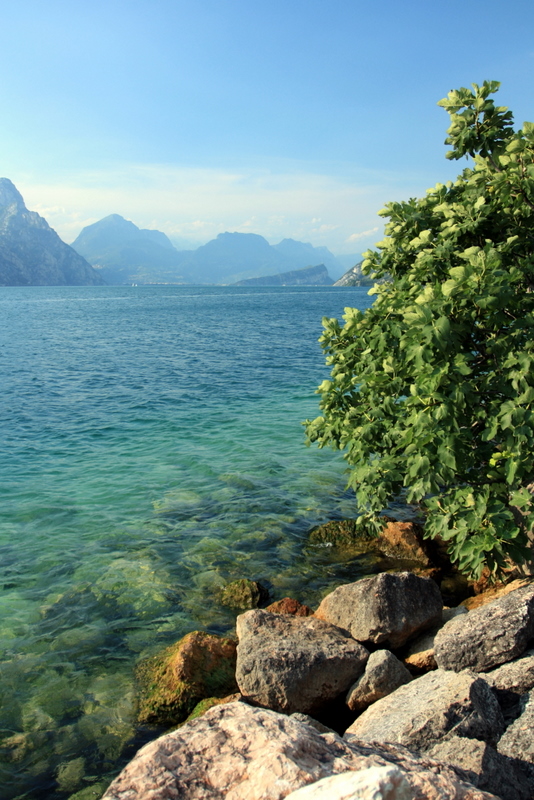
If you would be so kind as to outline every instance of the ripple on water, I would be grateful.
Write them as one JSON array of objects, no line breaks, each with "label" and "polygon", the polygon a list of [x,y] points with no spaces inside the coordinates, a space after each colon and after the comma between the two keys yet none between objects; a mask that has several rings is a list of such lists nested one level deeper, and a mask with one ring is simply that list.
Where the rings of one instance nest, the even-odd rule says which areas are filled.
[{"label": "ripple on water", "polygon": [[317,414],[314,388],[326,376],[317,342],[322,315],[339,316],[344,306],[370,303],[362,290],[247,291],[211,287],[139,287],[133,294],[120,287],[0,289],[0,343],[8,377],[3,392],[8,412],[0,430],[6,445],[0,469],[0,483],[6,492],[5,521],[0,529],[0,784],[7,789],[6,799],[63,800],[96,798],[147,734],[135,727],[133,669],[136,661],[199,627],[219,634],[234,629],[236,613],[218,603],[221,589],[228,581],[244,577],[267,580],[276,598],[289,594],[313,606],[328,587],[373,568],[355,557],[342,562],[329,549],[304,547],[309,528],[330,518],[355,515],[353,497],[344,490],[343,461],[335,454],[304,449],[300,420]]}]

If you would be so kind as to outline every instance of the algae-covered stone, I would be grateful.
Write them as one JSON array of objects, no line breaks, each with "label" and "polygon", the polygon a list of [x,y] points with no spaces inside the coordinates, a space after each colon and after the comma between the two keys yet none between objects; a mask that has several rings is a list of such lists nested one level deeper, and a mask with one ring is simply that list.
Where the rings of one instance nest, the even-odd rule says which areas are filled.
[{"label": "algae-covered stone", "polygon": [[268,593],[264,587],[258,582],[247,579],[239,579],[230,583],[222,590],[221,597],[221,603],[228,607],[240,610],[248,610],[257,608],[268,600]]},{"label": "algae-covered stone", "polygon": [[329,544],[335,546],[353,546],[361,543],[364,541],[368,542],[372,540],[368,537],[362,536],[361,532],[357,531],[356,524],[356,520],[344,520],[332,521],[316,527],[311,530],[309,534],[309,542],[316,544]]},{"label": "algae-covered stone", "polygon": [[61,791],[73,791],[79,787],[85,773],[85,760],[82,756],[59,765],[57,772],[57,782]]},{"label": "algae-covered stone", "polygon": [[153,657],[141,662],[137,670],[139,686],[139,707],[138,718],[140,723],[176,724],[186,719],[200,700],[210,697],[224,697],[238,691],[235,679],[236,643],[232,640],[203,632],[195,631],[188,634],[175,644]]},{"label": "algae-covered stone", "polygon": [[196,705],[185,721],[185,722],[189,722],[203,715],[211,708],[218,705],[241,700],[242,697],[240,693],[236,693],[223,698],[210,697],[202,700]]}]

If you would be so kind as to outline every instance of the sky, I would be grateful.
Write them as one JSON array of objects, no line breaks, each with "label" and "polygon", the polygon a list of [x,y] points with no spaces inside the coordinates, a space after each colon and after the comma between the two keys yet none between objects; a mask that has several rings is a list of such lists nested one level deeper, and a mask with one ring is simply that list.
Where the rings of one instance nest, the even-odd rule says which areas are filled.
[{"label": "sky", "polygon": [[0,30],[0,176],[12,179],[30,209],[41,213],[66,242],[72,242],[83,227],[115,212],[144,228],[154,228],[198,246],[224,231],[257,232],[273,244],[287,237],[326,246],[336,254],[360,253],[382,237],[383,220],[376,214],[387,201],[422,196],[427,188],[455,177],[464,164],[445,160],[448,115],[435,104],[452,89],[493,79],[502,82],[495,102],[512,108],[517,125],[534,120],[534,3],[530,0],[450,0],[445,4],[420,0],[168,0],[29,0],[4,5]]}]

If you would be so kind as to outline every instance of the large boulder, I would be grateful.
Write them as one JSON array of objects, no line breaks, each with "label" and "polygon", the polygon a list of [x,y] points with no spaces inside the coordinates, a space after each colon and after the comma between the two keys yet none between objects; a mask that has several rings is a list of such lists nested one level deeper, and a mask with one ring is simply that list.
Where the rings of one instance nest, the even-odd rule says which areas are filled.
[{"label": "large boulder", "polygon": [[346,731],[345,736],[349,741],[354,737],[368,741],[389,742],[398,743],[421,752],[428,750],[445,737],[452,734],[470,738],[477,738],[495,745],[504,729],[504,722],[498,702],[488,684],[477,675],[467,670],[459,674],[451,671],[437,670],[428,673],[403,686],[370,706]]},{"label": "large boulder", "polygon": [[369,655],[367,650],[344,631],[324,621],[309,617],[275,614],[260,610],[253,610],[240,615],[237,620],[237,634],[239,642],[237,651],[236,679],[241,693],[249,702],[289,714],[295,712],[314,714],[319,711],[331,700],[346,692],[363,671]]},{"label": "large boulder", "polygon": [[451,736],[435,745],[426,755],[431,758],[462,769],[468,773],[470,782],[479,788],[497,794],[503,800],[531,800],[532,794],[528,779],[512,759],[498,752],[485,742],[474,739],[467,739],[463,737]]},{"label": "large boulder", "polygon": [[238,702],[212,708],[202,717],[144,746],[109,787],[102,800],[254,800],[281,800],[301,787],[339,773],[366,771],[375,767],[399,770],[410,788],[412,797],[428,800],[496,800],[495,796],[482,792],[466,782],[464,773],[442,763],[418,757],[399,746],[348,742],[333,733],[321,734],[307,724],[269,710],[254,708]]},{"label": "large boulder", "polygon": [[236,644],[233,640],[194,630],[175,644],[154,656],[141,662],[137,669],[137,676],[139,687],[138,722],[171,725],[184,721],[202,699],[215,697],[222,698],[237,692],[235,677]]},{"label": "large boulder", "polygon": [[431,579],[419,577],[409,572],[397,573],[384,573],[339,587],[324,598],[316,612],[315,616],[349,631],[353,638],[365,644],[378,645],[391,649],[397,649],[419,632],[440,624],[443,604],[439,589]]},{"label": "large boulder", "polygon": [[529,584],[483,606],[472,610],[466,615],[456,617],[446,624],[436,635],[434,646],[436,662],[441,669],[460,671],[469,667],[478,672],[484,672],[511,660],[522,654],[530,641],[534,636],[534,584]]},{"label": "large boulder", "polygon": [[412,675],[398,658],[387,650],[378,650],[371,654],[367,663],[364,673],[349,690],[346,702],[351,711],[361,712],[373,703],[391,693],[401,686],[412,680]]}]

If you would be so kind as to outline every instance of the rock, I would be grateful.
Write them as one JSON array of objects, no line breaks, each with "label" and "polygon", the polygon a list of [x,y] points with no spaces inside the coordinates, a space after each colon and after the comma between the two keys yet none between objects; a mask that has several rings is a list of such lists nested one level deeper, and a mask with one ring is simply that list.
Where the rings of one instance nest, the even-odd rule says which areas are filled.
[{"label": "rock", "polygon": [[463,773],[439,762],[415,756],[400,746],[348,742],[331,733],[322,735],[308,725],[281,714],[240,703],[232,703],[212,708],[202,717],[144,746],[109,787],[101,800],[248,800],[281,800],[298,788],[338,773],[358,772],[375,767],[395,767],[401,771],[410,787],[413,798],[428,800],[490,800],[495,797],[480,791],[462,780]]},{"label": "rock", "polygon": [[260,583],[247,579],[238,579],[226,585],[222,591],[220,600],[222,605],[239,610],[247,610],[257,608],[268,600],[268,593]]},{"label": "rock", "polygon": [[[469,597],[462,601],[461,605],[470,610],[480,607],[510,593],[511,592],[528,584],[530,582],[525,579],[518,579],[506,584],[500,584],[496,586],[490,586],[484,583],[482,591],[477,592],[477,584],[474,584],[475,596]],[[482,588],[480,584],[478,588]]]},{"label": "rock", "polygon": [[499,667],[484,674],[484,679],[497,690],[504,691],[512,691],[522,695],[534,688],[534,649],[531,649],[522,656]]},{"label": "rock", "polygon": [[394,558],[417,562],[423,566],[428,567],[433,566],[424,540],[422,527],[413,522],[402,522],[384,517],[387,521],[376,540],[376,546],[382,554]]},{"label": "rock", "polygon": [[438,587],[431,579],[419,577],[409,572],[397,573],[384,573],[339,587],[324,598],[316,612],[315,616],[349,631],[356,640],[366,644],[381,645],[390,649],[397,649],[419,632],[437,625],[441,621],[442,601]]},{"label": "rock", "polygon": [[333,521],[317,526],[311,530],[308,537],[311,544],[323,544],[332,545],[338,547],[349,547],[363,545],[365,550],[369,546],[372,548],[373,539],[361,533],[356,526],[356,521],[351,519]]},{"label": "rock", "polygon": [[[403,659],[406,666],[412,671],[417,674],[424,673],[438,668],[434,654],[434,647],[435,637],[439,628],[438,628],[424,634],[413,641],[410,645]],[[444,624],[456,616],[467,613],[467,609],[462,606],[452,608],[444,608],[442,612],[442,623]]]},{"label": "rock", "polygon": [[351,519],[331,521],[312,529],[309,534],[309,542],[316,544],[328,544],[341,548],[359,549],[363,552],[371,551],[396,560],[410,562],[425,567],[433,567],[432,562],[429,556],[427,545],[424,541],[422,527],[412,522],[400,522],[384,516],[384,526],[380,533],[376,536],[369,535],[357,527],[356,521]]},{"label": "rock", "polygon": [[185,722],[189,722],[201,716],[214,706],[232,702],[237,702],[242,700],[242,696],[238,693],[236,693],[223,698],[210,697],[202,700],[195,706],[193,710],[188,716]]},{"label": "rock", "polygon": [[195,631],[188,634],[175,644],[153,657],[141,662],[137,670],[137,676],[140,686],[138,719],[140,723],[176,724],[186,719],[200,701],[207,697],[224,697],[238,691],[235,679],[236,644],[232,639],[223,638],[203,632]]},{"label": "rock", "polygon": [[497,701],[490,687],[482,678],[467,670],[459,674],[451,671],[438,670],[428,673],[401,687],[372,705],[346,730],[345,737],[350,740],[353,736],[368,741],[393,742],[423,752],[429,749],[446,736],[454,733],[460,736],[479,739],[495,744],[504,729],[504,721]]},{"label": "rock", "polygon": [[[534,738],[533,734],[534,726],[534,692],[530,692],[525,699],[523,713],[507,729],[498,744],[498,748],[499,753],[534,766]],[[534,778],[534,769],[530,773]]]},{"label": "rock", "polygon": [[378,650],[370,655],[363,674],[349,690],[346,701],[349,708],[353,711],[359,712],[364,710],[377,700],[388,695],[401,686],[412,680],[411,674],[402,663],[389,650]]},{"label": "rock", "polygon": [[335,731],[312,717],[306,714],[295,712],[289,716],[294,719],[309,725],[320,733],[335,733]]},{"label": "rock", "polygon": [[288,597],[286,597],[267,606],[265,610],[271,613],[286,614],[291,614],[297,616],[312,616],[313,612],[311,608],[302,604],[296,600]]},{"label": "rock", "polygon": [[469,775],[470,782],[479,788],[496,794],[504,800],[530,800],[532,796],[529,783],[524,774],[516,765],[513,760],[499,753],[487,743],[474,739],[467,739],[463,737],[453,736],[436,744],[426,755],[431,758],[462,769]]},{"label": "rock", "polygon": [[356,772],[346,772],[324,778],[312,784],[301,788],[288,795],[285,800],[413,800],[413,793],[401,770],[393,767],[374,767]]},{"label": "rock", "polygon": [[249,702],[286,713],[299,712],[313,714],[321,709],[331,700],[344,693],[363,671],[369,652],[343,631],[333,625],[313,617],[296,617],[289,615],[272,614],[261,610],[253,610],[240,615],[237,620],[237,634],[239,641],[237,652],[236,679],[240,692]]},{"label": "rock", "polygon": [[534,635],[534,585],[530,584],[514,591],[464,615],[454,618],[439,631],[435,640],[435,659],[440,668],[459,671],[469,667],[482,673],[520,656]]}]

